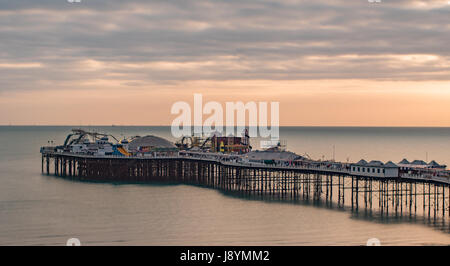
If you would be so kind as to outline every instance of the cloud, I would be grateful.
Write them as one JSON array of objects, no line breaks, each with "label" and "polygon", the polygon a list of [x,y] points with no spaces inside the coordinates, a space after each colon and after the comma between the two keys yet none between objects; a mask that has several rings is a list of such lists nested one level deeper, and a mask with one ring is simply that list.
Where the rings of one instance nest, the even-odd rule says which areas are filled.
[{"label": "cloud", "polygon": [[27,89],[37,89],[47,86],[73,85],[98,80],[107,80],[133,86],[159,82],[163,83],[198,80],[298,80],[325,79],[450,80],[450,19],[450,6],[446,1],[384,0],[376,5],[364,0],[356,1],[334,0],[298,1],[252,0],[174,0],[154,1],[84,0],[80,3],[71,4],[63,0],[30,0],[12,1],[0,0],[0,91]]},{"label": "cloud", "polygon": [[18,69],[35,68],[41,67],[43,66],[39,63],[14,63],[16,62],[10,63],[4,63],[0,62],[0,68],[15,69],[20,68]]}]

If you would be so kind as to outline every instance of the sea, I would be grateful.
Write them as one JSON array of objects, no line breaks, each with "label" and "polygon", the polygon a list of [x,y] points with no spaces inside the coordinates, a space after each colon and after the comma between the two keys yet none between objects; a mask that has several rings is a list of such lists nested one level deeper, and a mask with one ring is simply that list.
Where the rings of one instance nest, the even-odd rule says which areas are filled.
[{"label": "sea", "polygon": [[[365,245],[369,239],[377,238],[382,245],[450,245],[450,227],[447,220],[438,222],[424,218],[380,219],[374,216],[356,214],[348,209],[331,207],[305,202],[288,202],[248,198],[232,195],[210,188],[179,184],[163,184],[101,183],[73,181],[41,174],[41,162],[40,147],[52,144],[61,144],[73,127],[110,134],[120,138],[135,136],[155,135],[174,141],[169,127],[165,126],[0,126],[0,245],[41,245],[64,246],[70,238],[77,238],[82,245],[246,245],[311,245],[315,246],[356,245]],[[313,159],[355,162],[361,159],[399,162],[405,158],[411,161],[417,159],[429,161],[434,160],[441,164],[450,165],[450,128],[358,127],[280,127],[280,137],[288,150]],[[259,149],[259,139],[253,139],[252,143],[253,149]]]}]

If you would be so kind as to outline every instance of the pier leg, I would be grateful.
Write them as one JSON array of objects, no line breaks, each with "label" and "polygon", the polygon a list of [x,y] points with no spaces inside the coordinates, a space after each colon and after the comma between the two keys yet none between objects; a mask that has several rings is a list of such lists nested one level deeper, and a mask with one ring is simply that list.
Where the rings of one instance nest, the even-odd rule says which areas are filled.
[{"label": "pier leg", "polygon": [[443,194],[442,199],[442,214],[445,219],[445,186],[442,186],[442,196]]},{"label": "pier leg", "polygon": [[424,183],[420,184],[422,185],[422,189],[423,205],[423,216],[427,215],[426,214],[426,192],[425,194],[426,190],[426,187]]},{"label": "pier leg", "polygon": [[403,211],[403,182],[400,181],[400,200],[399,198],[400,204],[400,214],[402,217]]},{"label": "pier leg", "polygon": [[[386,184],[386,215],[389,215],[389,181],[387,181]],[[394,199],[392,199],[392,203],[394,203]],[[393,188],[394,186],[392,185],[392,189],[395,189]],[[392,197],[394,196],[393,194]]]},{"label": "pier leg", "polygon": [[339,175],[338,178],[338,204],[340,207],[341,197],[341,188],[340,190],[341,184],[341,180]]},{"label": "pier leg", "polygon": [[359,178],[356,178],[356,199],[355,197],[356,202],[355,203],[356,207],[356,211],[358,211],[359,207]]},{"label": "pier leg", "polygon": [[415,216],[417,212],[417,184],[418,183],[414,182],[414,212]]},{"label": "pier leg", "polygon": [[439,206],[438,197],[438,190],[436,184],[433,184],[434,190],[434,219],[436,219],[436,215],[438,206]]},{"label": "pier leg", "polygon": [[430,219],[431,213],[431,183],[428,183],[428,216]]},{"label": "pier leg", "polygon": [[48,176],[50,173],[50,160],[48,154],[46,157],[46,170]]},{"label": "pier leg", "polygon": [[411,217],[412,213],[412,183],[409,183],[410,189],[409,187],[410,192],[409,205],[409,213]]},{"label": "pier leg", "polygon": [[[352,211],[354,208],[354,177],[352,177],[351,180],[352,184],[351,185],[351,201]],[[345,194],[345,189],[344,192]]]},{"label": "pier leg", "polygon": [[373,191],[372,182],[373,184],[372,179],[370,179],[369,182],[370,189],[369,190],[369,196],[370,208],[370,212],[372,212],[372,195]]},{"label": "pier leg", "polygon": [[331,206],[333,198],[333,177],[335,176],[331,175],[330,178],[330,206]]}]

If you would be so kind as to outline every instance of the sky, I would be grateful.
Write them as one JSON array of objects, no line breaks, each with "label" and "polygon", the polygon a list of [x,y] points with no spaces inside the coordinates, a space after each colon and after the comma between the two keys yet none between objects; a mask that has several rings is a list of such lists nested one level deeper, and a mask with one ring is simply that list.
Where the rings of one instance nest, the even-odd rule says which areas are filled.
[{"label": "sky", "polygon": [[382,0],[379,4],[364,0],[129,0],[83,0],[79,3],[70,3],[66,0],[0,0],[0,125],[169,125],[176,116],[170,113],[171,107],[177,100],[192,103],[194,93],[201,93],[205,101],[280,102],[280,124],[286,126],[450,126],[450,1]]}]

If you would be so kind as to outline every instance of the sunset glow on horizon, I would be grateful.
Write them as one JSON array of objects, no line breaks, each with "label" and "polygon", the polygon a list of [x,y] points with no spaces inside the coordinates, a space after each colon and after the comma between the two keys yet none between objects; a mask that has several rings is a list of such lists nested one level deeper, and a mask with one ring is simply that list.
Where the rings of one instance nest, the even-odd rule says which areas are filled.
[{"label": "sunset glow on horizon", "polygon": [[83,1],[71,4],[64,1],[0,1],[0,125],[169,125],[175,116],[170,114],[171,105],[178,101],[192,102],[194,93],[202,93],[205,100],[221,102],[280,101],[280,126],[423,126],[450,127],[450,6],[447,1],[417,1],[413,0],[385,1],[375,4],[364,1],[325,0],[315,1],[207,1]]}]

